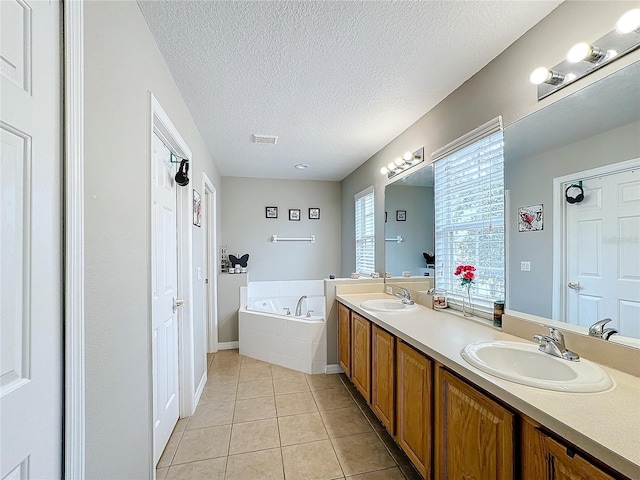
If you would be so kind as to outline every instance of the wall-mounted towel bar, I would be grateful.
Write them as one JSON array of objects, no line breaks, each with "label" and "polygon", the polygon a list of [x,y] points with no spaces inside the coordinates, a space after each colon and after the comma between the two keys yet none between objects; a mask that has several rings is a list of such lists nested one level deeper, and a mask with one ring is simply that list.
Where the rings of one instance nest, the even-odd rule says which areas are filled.
[{"label": "wall-mounted towel bar", "polygon": [[393,238],[385,238],[385,241],[390,242],[402,243],[403,241],[403,240],[402,236],[398,235],[397,237]]},{"label": "wall-mounted towel bar", "polygon": [[307,241],[311,243],[315,243],[316,238],[314,234],[308,237],[280,237],[275,234],[271,236],[271,242],[273,243],[277,243],[280,241]]}]

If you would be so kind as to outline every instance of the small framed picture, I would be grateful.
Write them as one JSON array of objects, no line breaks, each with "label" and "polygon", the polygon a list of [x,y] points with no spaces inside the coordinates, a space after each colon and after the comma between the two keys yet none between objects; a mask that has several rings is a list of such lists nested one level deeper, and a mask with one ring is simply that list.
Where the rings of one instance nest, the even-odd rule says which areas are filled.
[{"label": "small framed picture", "polygon": [[311,219],[320,219],[320,208],[309,208],[308,215],[310,220]]},{"label": "small framed picture", "polygon": [[201,227],[201,196],[194,188],[193,193],[193,225],[198,226],[196,227]]},{"label": "small framed picture", "polygon": [[266,207],[265,208],[265,214],[266,218],[278,218],[278,207],[268,206]]},{"label": "small framed picture", "polygon": [[396,221],[406,221],[406,211],[404,210],[397,210],[396,213]]},{"label": "small framed picture", "polygon": [[289,209],[289,220],[292,221],[300,221],[301,214],[301,210],[299,209]]}]

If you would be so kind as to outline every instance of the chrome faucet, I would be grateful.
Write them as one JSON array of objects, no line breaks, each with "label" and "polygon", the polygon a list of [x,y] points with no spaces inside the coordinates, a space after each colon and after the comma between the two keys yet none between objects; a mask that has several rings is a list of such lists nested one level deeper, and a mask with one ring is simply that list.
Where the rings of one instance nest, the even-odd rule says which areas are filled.
[{"label": "chrome faucet", "polygon": [[566,348],[563,334],[558,330],[550,326],[549,331],[549,335],[541,335],[537,334],[533,336],[533,340],[540,344],[539,349],[541,351],[560,358],[571,361],[579,361],[579,356],[578,354],[567,349]]},{"label": "chrome faucet", "polygon": [[603,338],[601,339],[608,340],[614,334],[620,333],[617,329],[611,328],[603,328],[608,322],[612,321],[609,317],[595,323],[589,327],[589,336]]},{"label": "chrome faucet", "polygon": [[403,304],[409,305],[413,305],[414,301],[411,299],[410,294],[408,290],[402,287],[395,287],[402,291],[394,294],[395,297],[401,298]]},{"label": "chrome faucet", "polygon": [[306,295],[302,295],[304,296],[301,296],[297,303],[295,311],[295,316],[301,316],[302,314],[301,310],[302,306],[302,301],[308,297]]}]

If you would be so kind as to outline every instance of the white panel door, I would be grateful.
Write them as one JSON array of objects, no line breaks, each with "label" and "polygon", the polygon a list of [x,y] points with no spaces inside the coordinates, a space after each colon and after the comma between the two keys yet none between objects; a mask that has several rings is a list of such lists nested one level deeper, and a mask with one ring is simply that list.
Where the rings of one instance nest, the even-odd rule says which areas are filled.
[{"label": "white panel door", "polygon": [[63,444],[62,322],[61,161],[61,6],[59,1],[1,0],[0,5],[0,158],[0,209],[1,213],[0,246],[0,474],[1,479],[52,479],[61,477]]},{"label": "white panel door", "polygon": [[174,170],[169,150],[154,133],[152,139],[152,341],[154,393],[153,406],[154,463],[157,463],[167,443],[179,416],[178,334],[177,315],[174,307],[177,291],[176,185],[174,178]]},{"label": "white panel door", "polygon": [[621,335],[640,337],[640,170],[612,174],[583,181],[585,199],[581,203],[567,204],[567,270],[568,274],[567,317],[572,324],[587,326],[605,318],[612,318],[611,326],[619,330]]}]

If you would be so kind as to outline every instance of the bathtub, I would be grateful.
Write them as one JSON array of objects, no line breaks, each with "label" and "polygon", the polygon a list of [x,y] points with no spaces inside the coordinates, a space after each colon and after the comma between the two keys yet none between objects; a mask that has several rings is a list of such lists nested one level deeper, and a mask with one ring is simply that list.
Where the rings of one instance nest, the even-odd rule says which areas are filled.
[{"label": "bathtub", "polygon": [[[309,374],[325,373],[326,363],[326,300],[324,296],[324,281],[291,281],[251,282],[240,290],[239,331],[239,348],[240,354]],[[295,316],[297,303],[302,296],[307,296],[301,302],[301,315]]]}]

